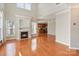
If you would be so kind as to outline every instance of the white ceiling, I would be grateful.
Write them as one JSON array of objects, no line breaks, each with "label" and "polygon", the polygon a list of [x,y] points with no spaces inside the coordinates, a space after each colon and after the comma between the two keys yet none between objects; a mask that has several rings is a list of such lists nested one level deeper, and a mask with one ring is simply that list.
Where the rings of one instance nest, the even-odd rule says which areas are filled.
[{"label": "white ceiling", "polygon": [[40,16],[44,16],[50,14],[53,10],[54,12],[54,10],[56,6],[56,4],[54,3],[42,3],[38,4],[38,15]]},{"label": "white ceiling", "polygon": [[69,6],[69,4],[65,3],[61,3],[57,5],[55,4],[57,3],[39,3],[38,6],[38,18],[45,18],[49,15],[52,15],[54,13],[55,15],[55,12],[59,11],[59,10],[68,8]]}]

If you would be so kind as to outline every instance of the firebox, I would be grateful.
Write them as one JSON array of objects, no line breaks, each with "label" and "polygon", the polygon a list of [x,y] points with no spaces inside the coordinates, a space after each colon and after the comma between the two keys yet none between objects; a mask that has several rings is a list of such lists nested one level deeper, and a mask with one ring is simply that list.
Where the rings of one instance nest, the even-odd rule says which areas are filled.
[{"label": "firebox", "polygon": [[21,32],[21,39],[26,38],[28,38],[28,32]]}]

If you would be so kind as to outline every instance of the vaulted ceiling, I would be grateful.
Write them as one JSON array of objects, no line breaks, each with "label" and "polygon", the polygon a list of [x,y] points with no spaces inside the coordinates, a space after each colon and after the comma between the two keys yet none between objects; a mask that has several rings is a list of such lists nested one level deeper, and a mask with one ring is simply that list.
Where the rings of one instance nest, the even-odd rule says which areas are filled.
[{"label": "vaulted ceiling", "polygon": [[38,18],[47,18],[45,17],[50,16],[54,14],[56,13],[54,12],[56,12],[63,9],[68,8],[70,6],[66,3],[57,3],[59,4],[53,3],[39,3],[38,6]]}]

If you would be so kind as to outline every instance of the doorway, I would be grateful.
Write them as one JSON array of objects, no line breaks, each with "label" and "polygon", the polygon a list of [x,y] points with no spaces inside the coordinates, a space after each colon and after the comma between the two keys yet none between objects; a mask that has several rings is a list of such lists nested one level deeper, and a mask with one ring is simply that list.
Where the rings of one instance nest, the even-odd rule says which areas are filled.
[{"label": "doorway", "polygon": [[38,35],[40,35],[45,34],[43,35],[47,34],[47,25],[48,27],[47,23],[38,23]]}]

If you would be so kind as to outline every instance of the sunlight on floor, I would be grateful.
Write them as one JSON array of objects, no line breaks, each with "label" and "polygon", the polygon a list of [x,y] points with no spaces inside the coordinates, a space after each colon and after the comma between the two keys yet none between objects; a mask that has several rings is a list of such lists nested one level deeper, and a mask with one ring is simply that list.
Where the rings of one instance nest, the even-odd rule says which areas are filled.
[{"label": "sunlight on floor", "polygon": [[15,56],[16,50],[16,45],[13,43],[9,44],[7,44],[6,47],[6,55],[9,56]]},{"label": "sunlight on floor", "polygon": [[35,51],[37,47],[37,41],[35,37],[33,40],[32,38],[32,46],[31,44],[32,51]]},{"label": "sunlight on floor", "polygon": [[22,56],[21,52],[19,52],[19,56]]}]

